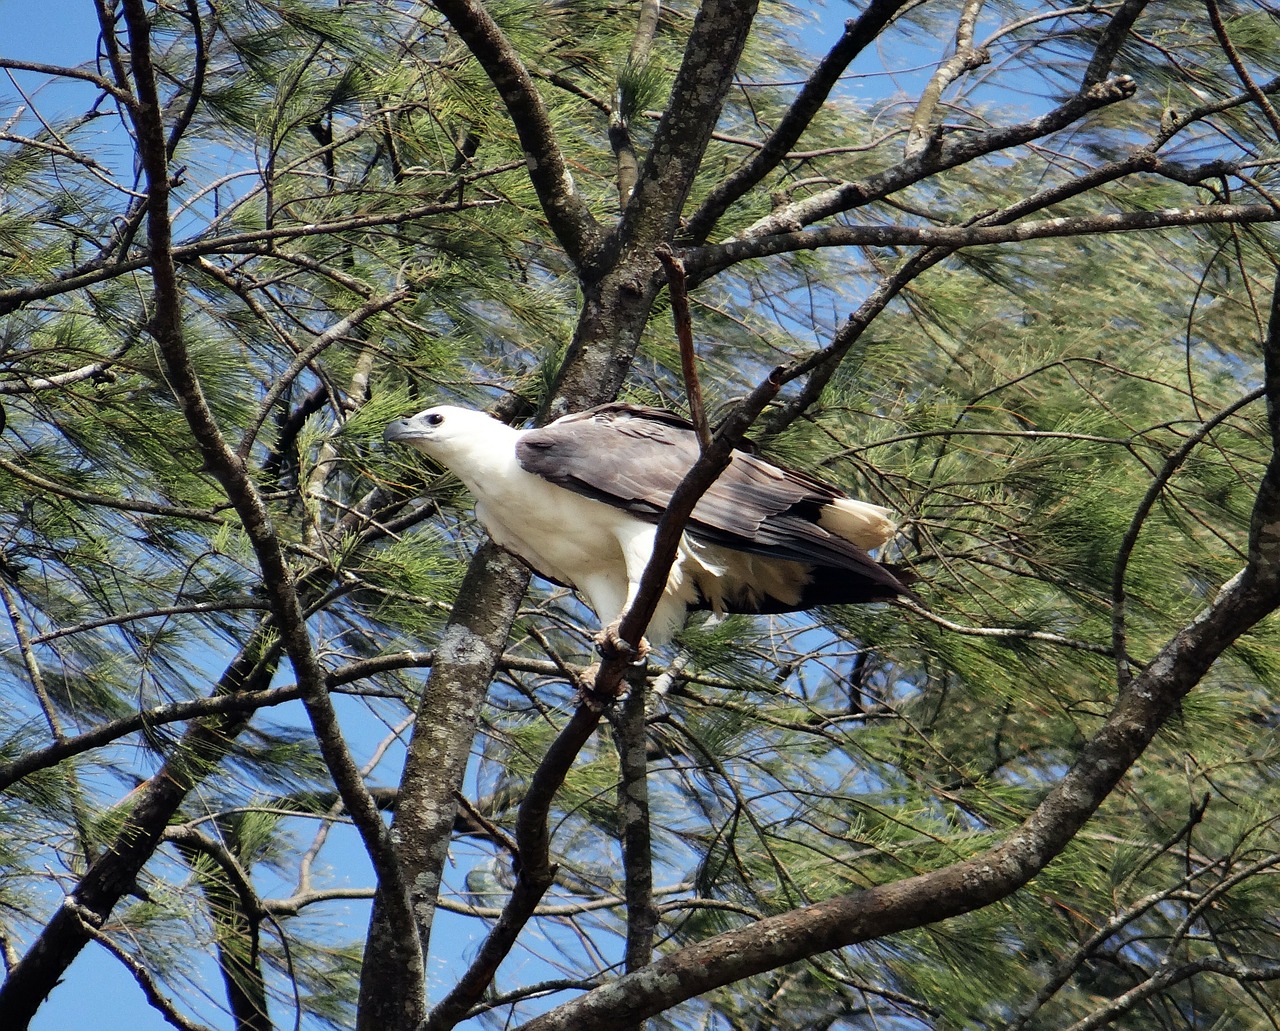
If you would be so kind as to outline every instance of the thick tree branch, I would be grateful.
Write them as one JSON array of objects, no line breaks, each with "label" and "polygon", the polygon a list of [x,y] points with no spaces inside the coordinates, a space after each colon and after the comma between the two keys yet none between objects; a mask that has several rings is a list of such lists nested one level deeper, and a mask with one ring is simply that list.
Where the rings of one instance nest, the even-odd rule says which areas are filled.
[{"label": "thick tree branch", "polygon": [[655,932],[660,918],[654,902],[650,813],[648,783],[646,701],[650,695],[641,681],[634,684],[613,722],[620,772],[617,803],[620,816],[627,913],[627,928],[623,967],[627,973],[639,970],[652,960]]},{"label": "thick tree branch", "polygon": [[[693,23],[670,100],[658,123],[636,187],[625,210],[619,237],[652,251],[657,244],[671,238],[679,215],[714,129],[758,6],[756,0],[704,0]],[[642,232],[638,226],[648,223],[655,228]]]},{"label": "thick tree branch", "polygon": [[[400,803],[393,827],[402,868],[412,889],[413,934],[425,954],[456,814],[455,794],[461,785],[484,698],[529,579],[528,569],[491,543],[484,544],[470,563],[449,621],[434,654],[437,660],[421,698],[400,786]],[[401,931],[389,917],[381,891],[375,901],[365,953],[366,976],[361,981],[358,1027],[371,1031],[415,1024],[426,1016],[425,1004],[411,995],[420,989],[419,972],[401,962],[393,936]],[[406,1013],[415,1018],[410,1024],[402,1022]]]}]

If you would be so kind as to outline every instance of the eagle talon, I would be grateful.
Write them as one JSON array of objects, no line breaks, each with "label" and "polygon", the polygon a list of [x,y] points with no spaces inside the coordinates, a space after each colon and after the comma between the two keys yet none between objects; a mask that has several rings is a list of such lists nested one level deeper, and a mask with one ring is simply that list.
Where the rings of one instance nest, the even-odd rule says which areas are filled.
[{"label": "eagle talon", "polygon": [[603,712],[614,699],[605,695],[596,689],[596,681],[601,667],[598,663],[581,670],[576,677],[576,684],[577,690],[574,702],[574,706],[585,705],[596,712]]},{"label": "eagle talon", "polygon": [[623,639],[619,633],[620,621],[615,621],[604,628],[594,639],[597,651],[605,659],[622,659],[634,666],[641,666],[646,663],[650,648],[648,641],[642,637],[638,647]]}]

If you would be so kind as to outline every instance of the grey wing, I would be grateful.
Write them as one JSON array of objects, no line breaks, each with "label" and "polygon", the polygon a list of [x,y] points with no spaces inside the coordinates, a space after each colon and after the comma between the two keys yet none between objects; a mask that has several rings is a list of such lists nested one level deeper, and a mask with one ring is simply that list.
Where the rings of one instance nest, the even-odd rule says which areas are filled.
[{"label": "grey wing", "polygon": [[558,485],[653,521],[658,521],[676,487],[697,457],[696,438],[669,415],[663,420],[649,416],[649,410],[626,405],[608,405],[562,418],[545,427],[525,433],[517,443],[517,459],[524,469]]},{"label": "grey wing", "polygon": [[[558,485],[656,522],[668,505],[672,493],[698,457],[698,444],[691,425],[670,413],[616,403],[569,416],[523,435],[516,448],[521,467]],[[873,562],[863,550],[816,525],[823,505],[843,496],[842,492],[811,477],[738,451],[725,471],[698,502],[687,530],[692,536],[735,549],[798,561],[862,569]]]}]

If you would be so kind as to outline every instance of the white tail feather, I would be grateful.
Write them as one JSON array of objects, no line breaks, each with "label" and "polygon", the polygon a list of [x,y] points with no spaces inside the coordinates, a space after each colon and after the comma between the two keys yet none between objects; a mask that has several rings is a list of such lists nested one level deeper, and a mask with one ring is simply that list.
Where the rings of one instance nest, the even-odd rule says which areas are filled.
[{"label": "white tail feather", "polygon": [[818,523],[823,529],[852,543],[866,551],[871,551],[884,545],[894,534],[897,528],[891,511],[882,507],[854,499],[837,499],[823,508]]}]

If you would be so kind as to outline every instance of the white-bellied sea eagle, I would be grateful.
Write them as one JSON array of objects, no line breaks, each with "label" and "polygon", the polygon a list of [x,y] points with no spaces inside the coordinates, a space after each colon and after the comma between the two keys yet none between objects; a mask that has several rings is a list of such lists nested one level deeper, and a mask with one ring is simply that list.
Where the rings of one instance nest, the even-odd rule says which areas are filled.
[{"label": "white-bellied sea eagle", "polygon": [[[615,402],[564,417],[540,429],[517,430],[484,413],[456,406],[438,406],[386,426],[384,438],[407,443],[452,470],[475,497],[477,517],[496,543],[521,558],[541,576],[583,594],[609,633],[634,597],[653,548],[656,526],[674,490],[699,456],[699,446],[693,426],[683,418],[660,410]],[[885,544],[896,530],[888,509],[847,497],[842,491],[811,476],[736,449],[727,468],[699,500],[688,523],[666,589],[647,630],[648,643],[661,646],[681,627],[689,609],[708,608],[719,613],[781,613],[830,604],[878,602],[909,594],[897,570],[878,562],[867,553]]]}]

